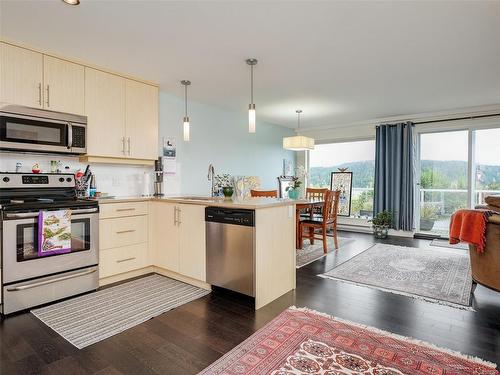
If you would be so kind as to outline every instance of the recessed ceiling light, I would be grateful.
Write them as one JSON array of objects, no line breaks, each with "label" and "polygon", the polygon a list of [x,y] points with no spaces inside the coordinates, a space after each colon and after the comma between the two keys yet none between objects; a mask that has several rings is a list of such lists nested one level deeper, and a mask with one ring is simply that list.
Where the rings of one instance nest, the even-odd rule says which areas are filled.
[{"label": "recessed ceiling light", "polygon": [[72,5],[78,5],[80,4],[80,0],[61,0],[67,4]]}]

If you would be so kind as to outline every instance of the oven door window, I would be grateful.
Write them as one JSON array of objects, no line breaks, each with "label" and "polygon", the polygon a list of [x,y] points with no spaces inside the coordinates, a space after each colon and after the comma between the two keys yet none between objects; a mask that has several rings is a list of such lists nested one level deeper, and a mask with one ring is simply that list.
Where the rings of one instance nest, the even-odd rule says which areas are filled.
[{"label": "oven door window", "polygon": [[[53,256],[63,255],[65,254],[53,254],[53,255],[38,257],[38,223],[34,223],[17,225],[17,261],[20,262],[41,258],[45,258]],[[90,219],[73,219],[71,223],[71,253],[90,250]]]},{"label": "oven door window", "polygon": [[6,116],[0,116],[0,141],[34,144],[60,146],[67,146],[67,125],[62,123],[47,122]]}]

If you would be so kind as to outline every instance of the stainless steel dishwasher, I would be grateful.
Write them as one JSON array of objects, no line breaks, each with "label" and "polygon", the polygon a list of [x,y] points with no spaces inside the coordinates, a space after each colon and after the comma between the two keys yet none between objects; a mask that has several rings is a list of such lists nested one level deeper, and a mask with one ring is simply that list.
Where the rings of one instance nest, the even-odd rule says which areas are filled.
[{"label": "stainless steel dishwasher", "polygon": [[255,297],[255,210],[233,209],[217,207],[206,207],[205,211],[206,231],[206,268],[207,282],[213,285]]}]

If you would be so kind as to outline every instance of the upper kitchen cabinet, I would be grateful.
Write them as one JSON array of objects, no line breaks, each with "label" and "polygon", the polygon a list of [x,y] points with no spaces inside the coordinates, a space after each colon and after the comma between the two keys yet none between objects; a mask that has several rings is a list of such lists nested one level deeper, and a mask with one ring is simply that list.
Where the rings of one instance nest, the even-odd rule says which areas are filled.
[{"label": "upper kitchen cabinet", "polygon": [[2,42],[0,45],[0,102],[5,102],[39,108],[43,106],[42,102],[43,66],[43,54],[8,44]]},{"label": "upper kitchen cabinet", "polygon": [[126,129],[127,153],[129,157],[137,159],[146,159],[153,160],[157,158],[158,150],[158,88],[154,86],[128,79],[126,81],[125,121]]},{"label": "upper kitchen cabinet", "polygon": [[0,102],[27,106],[87,116],[87,154],[79,158],[83,162],[93,162],[148,165],[153,165],[158,153],[158,132],[159,90],[157,85],[140,79],[61,56],[15,45],[8,41],[0,41]]},{"label": "upper kitchen cabinet", "polygon": [[43,60],[44,82],[44,108],[56,111],[85,115],[84,104],[84,66],[64,60],[44,55]]},{"label": "upper kitchen cabinet", "polygon": [[89,155],[105,157],[113,157],[122,158],[126,156],[125,122],[125,78],[98,70],[86,67],[85,70],[85,107],[88,120],[87,151]]}]

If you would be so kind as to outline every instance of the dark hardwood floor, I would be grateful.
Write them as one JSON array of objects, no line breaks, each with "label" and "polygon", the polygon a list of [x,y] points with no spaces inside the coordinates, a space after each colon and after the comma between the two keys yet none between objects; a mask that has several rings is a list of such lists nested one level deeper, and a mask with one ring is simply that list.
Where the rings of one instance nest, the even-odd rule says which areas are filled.
[{"label": "dark hardwood floor", "polygon": [[[375,242],[371,235],[345,233],[341,236],[357,239],[336,252],[297,271],[297,289],[287,294],[256,312],[246,300],[235,296],[212,294],[168,312],[115,336],[81,350],[74,347],[29,313],[17,314],[0,321],[0,374],[194,374],[234,347],[276,316],[290,305],[305,306],[349,320],[429,342],[447,348],[495,362],[500,364],[500,294],[478,285],[473,301],[476,312],[466,311],[367,288],[321,278],[316,276],[364,250]],[[401,238],[392,238],[381,242],[417,247],[427,247],[430,241]]]}]

